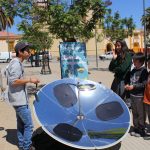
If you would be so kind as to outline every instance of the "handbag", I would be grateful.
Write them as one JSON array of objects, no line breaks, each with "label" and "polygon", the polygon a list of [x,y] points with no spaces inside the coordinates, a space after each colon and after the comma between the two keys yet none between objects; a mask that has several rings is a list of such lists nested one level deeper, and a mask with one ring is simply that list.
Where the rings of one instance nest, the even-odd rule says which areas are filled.
[{"label": "handbag", "polygon": [[1,101],[5,101],[6,103],[10,104],[9,99],[8,93],[10,92],[8,92],[9,90],[8,91],[9,87],[7,85],[5,89],[5,91],[4,89],[1,93]]},{"label": "handbag", "polygon": [[[9,100],[9,96],[7,95],[9,95],[9,91],[8,80],[8,70],[7,72],[8,65],[5,69],[0,71],[0,75],[1,85],[1,89],[0,100],[6,102],[8,104],[10,104]],[[5,77],[7,81],[5,89],[3,86],[3,82],[2,78]]]}]

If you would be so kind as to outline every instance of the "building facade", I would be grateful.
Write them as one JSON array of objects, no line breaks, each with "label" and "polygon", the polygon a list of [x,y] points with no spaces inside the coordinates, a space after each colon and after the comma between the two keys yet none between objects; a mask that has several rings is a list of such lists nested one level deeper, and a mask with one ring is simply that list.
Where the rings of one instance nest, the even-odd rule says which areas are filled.
[{"label": "building facade", "polygon": [[[103,36],[101,36],[101,39],[97,39],[98,34],[103,32],[101,30],[100,28],[95,35],[95,37],[91,38],[87,43],[86,41],[86,45],[87,55],[96,55],[96,53],[99,55],[111,50],[114,49],[114,43],[113,43],[107,39]],[[135,52],[145,52],[143,51],[144,49],[144,37],[143,30],[141,29],[137,29],[136,31],[135,29],[133,36],[131,37],[126,38],[125,40],[127,44],[129,49],[133,50]],[[59,43],[63,41],[59,40],[57,40],[55,39],[53,44],[50,50],[53,56],[58,56],[59,54]]]},{"label": "building facade", "polygon": [[14,47],[17,42],[21,37],[20,35],[16,35],[16,34],[4,31],[1,31],[0,34],[0,52],[14,52]]},{"label": "building facade", "polygon": [[[99,29],[95,35],[95,37],[89,40],[86,44],[87,55],[99,55],[111,50],[114,49],[114,43],[113,43],[107,39],[103,36],[98,40],[97,39],[98,34],[102,33],[103,32]],[[15,52],[14,51],[14,47],[18,40],[21,39],[21,35],[17,35],[9,32],[10,33],[4,31],[0,32],[0,52],[5,51]],[[141,29],[137,30],[135,30],[133,36],[131,37],[126,38],[125,41],[126,41],[129,48],[130,49],[131,49],[135,52],[143,52],[144,44],[144,37],[143,30]],[[59,56],[59,43],[62,42],[62,41],[58,39],[54,39],[54,42],[52,46],[49,50],[51,52],[52,56]]]}]

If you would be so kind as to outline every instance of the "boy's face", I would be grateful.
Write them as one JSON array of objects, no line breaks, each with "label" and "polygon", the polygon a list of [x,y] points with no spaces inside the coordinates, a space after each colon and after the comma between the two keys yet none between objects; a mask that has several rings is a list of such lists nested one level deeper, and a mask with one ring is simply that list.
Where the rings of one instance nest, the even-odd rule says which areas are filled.
[{"label": "boy's face", "polygon": [[137,69],[141,67],[143,64],[144,63],[142,63],[137,59],[133,59],[133,62],[136,69],[137,67]]},{"label": "boy's face", "polygon": [[28,59],[29,58],[31,54],[29,49],[26,50],[22,52],[23,51],[19,51],[20,56],[24,59]]}]

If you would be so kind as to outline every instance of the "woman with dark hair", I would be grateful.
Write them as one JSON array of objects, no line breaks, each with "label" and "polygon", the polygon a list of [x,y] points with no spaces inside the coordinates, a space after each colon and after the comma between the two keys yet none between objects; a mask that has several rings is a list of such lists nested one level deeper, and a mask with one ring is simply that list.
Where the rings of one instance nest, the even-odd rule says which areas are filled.
[{"label": "woman with dark hair", "polygon": [[113,72],[114,74],[114,79],[111,86],[111,89],[122,98],[124,98],[125,94],[124,85],[124,80],[127,73],[130,69],[132,62],[132,58],[129,52],[128,47],[125,41],[123,40],[117,40],[115,44],[115,50],[113,52],[113,58],[110,63],[109,66],[109,71]]}]

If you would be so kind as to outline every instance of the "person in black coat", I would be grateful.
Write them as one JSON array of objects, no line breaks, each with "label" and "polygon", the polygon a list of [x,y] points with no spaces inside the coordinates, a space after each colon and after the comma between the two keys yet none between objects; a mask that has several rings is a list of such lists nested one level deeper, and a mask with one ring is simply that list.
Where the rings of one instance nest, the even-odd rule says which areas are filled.
[{"label": "person in black coat", "polygon": [[115,50],[113,52],[113,58],[110,63],[109,66],[109,71],[113,72],[114,74],[114,79],[111,86],[111,89],[122,98],[126,97],[125,96],[124,87],[124,80],[127,73],[130,69],[132,61],[132,58],[130,53],[129,52],[126,42],[121,40],[117,40],[115,44]]}]

